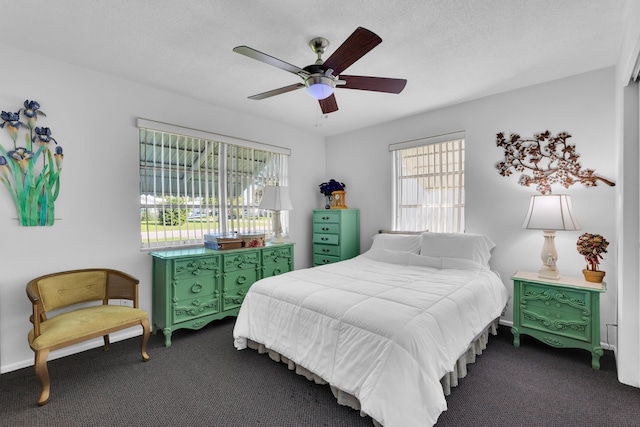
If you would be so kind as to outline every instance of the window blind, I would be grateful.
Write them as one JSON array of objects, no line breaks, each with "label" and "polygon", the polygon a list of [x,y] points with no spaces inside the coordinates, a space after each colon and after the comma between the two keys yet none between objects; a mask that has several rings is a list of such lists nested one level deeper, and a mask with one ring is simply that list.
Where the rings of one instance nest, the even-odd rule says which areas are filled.
[{"label": "window blind", "polygon": [[[464,132],[429,138],[389,145],[393,154],[394,184],[393,196],[394,200],[393,225],[394,229],[411,231],[428,230],[434,232],[463,232],[465,227],[464,216],[465,211],[464,190],[464,145]],[[451,140],[451,136],[456,136],[459,138]],[[424,144],[425,140],[431,143]]]},{"label": "window blind", "polygon": [[[188,135],[165,131],[169,129],[180,130],[184,128],[166,126],[161,130],[140,126],[149,122],[139,120],[141,229],[141,248],[161,248],[202,244],[205,233],[258,232],[270,233],[272,226],[272,212],[257,209],[266,185],[286,185],[288,150],[269,151],[264,149],[274,147],[257,143],[233,144],[228,141],[242,141],[224,137],[226,142],[210,138],[215,134],[194,132]],[[288,215],[284,211],[281,216],[284,233],[288,233]]]}]

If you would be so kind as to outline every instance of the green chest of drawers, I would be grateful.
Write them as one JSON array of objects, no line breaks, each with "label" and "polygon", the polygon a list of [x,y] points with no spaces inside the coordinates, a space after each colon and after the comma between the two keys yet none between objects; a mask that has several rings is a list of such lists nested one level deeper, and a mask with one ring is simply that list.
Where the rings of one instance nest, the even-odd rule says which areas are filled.
[{"label": "green chest of drawers", "polygon": [[313,265],[315,266],[328,264],[348,259],[359,255],[359,210],[355,209],[327,209],[323,210],[314,210],[313,215]]},{"label": "green chest of drawers", "polygon": [[519,272],[512,277],[514,285],[514,320],[512,330],[514,337],[514,346],[519,347],[521,334],[529,335],[551,346],[559,348],[578,348],[588,350],[592,355],[592,369],[599,369],[600,365],[599,360],[603,353],[600,343],[600,328],[599,295],[607,289],[605,283],[591,283],[578,278],[562,277],[557,280],[541,279],[537,277],[537,273]]},{"label": "green chest of drawers", "polygon": [[171,344],[171,336],[174,331],[182,328],[199,329],[214,320],[237,315],[243,300],[251,285],[258,280],[293,270],[293,243],[269,244],[266,247],[218,251],[204,248],[184,249],[151,252],[153,264],[152,320],[154,333],[159,329],[163,331],[167,348]]}]

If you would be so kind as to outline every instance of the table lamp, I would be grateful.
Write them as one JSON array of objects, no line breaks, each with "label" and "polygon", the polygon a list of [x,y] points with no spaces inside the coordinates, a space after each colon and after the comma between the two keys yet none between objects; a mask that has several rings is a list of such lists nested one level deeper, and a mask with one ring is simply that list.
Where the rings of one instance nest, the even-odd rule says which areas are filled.
[{"label": "table lamp", "polygon": [[531,197],[529,209],[523,224],[521,228],[543,230],[544,239],[544,243],[541,254],[542,265],[538,273],[538,277],[548,279],[559,279],[560,275],[556,265],[557,257],[557,253],[554,240],[556,230],[564,230],[569,231],[580,230],[580,226],[573,212],[570,195],[535,195]]},{"label": "table lamp", "polygon": [[273,241],[277,243],[284,243],[284,238],[282,234],[282,228],[280,218],[280,210],[292,210],[293,208],[289,197],[288,188],[287,186],[265,186],[263,196],[259,204],[259,209],[273,210],[273,231],[275,236]]}]

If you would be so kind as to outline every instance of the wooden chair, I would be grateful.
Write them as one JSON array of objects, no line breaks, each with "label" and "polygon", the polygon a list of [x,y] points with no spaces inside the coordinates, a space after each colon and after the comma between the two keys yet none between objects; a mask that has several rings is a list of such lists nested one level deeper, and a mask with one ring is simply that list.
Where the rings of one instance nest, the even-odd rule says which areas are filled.
[{"label": "wooden chair", "polygon": [[[139,325],[143,328],[141,350],[143,361],[149,361],[149,356],[146,351],[150,330],[147,312],[138,308],[138,286],[139,280],[123,272],[110,269],[84,269],[54,273],[39,277],[27,283],[26,292],[33,305],[33,313],[29,320],[33,323],[33,328],[28,335],[29,345],[35,353],[35,372],[41,387],[38,403],[41,407],[49,402],[50,382],[47,365],[48,352],[87,340],[103,336],[105,352],[110,349],[109,334],[116,331]],[[108,305],[110,300],[131,300],[133,307],[118,305]],[[60,310],[60,314],[53,315],[48,313],[55,310]],[[90,303],[101,300],[100,305]]]}]

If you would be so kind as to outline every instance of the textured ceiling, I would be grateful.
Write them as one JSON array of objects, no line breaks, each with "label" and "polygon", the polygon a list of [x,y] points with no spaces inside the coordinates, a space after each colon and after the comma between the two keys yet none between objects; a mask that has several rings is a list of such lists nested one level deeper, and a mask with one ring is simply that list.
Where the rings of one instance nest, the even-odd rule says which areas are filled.
[{"label": "textured ceiling", "polygon": [[[621,39],[626,0],[408,0],[400,1],[378,0],[321,1],[281,0],[264,1],[132,0],[88,1],[84,0],[12,1],[1,0],[3,17],[0,27],[0,44],[20,49],[194,98],[233,110],[260,116],[323,135],[332,135],[512,89],[526,86],[616,64]],[[325,59],[360,25],[378,34],[384,41],[349,68],[344,74],[404,78],[409,82],[400,95],[342,89],[335,90],[339,111],[323,117],[317,102],[300,90],[256,102],[246,97],[301,81],[297,76],[232,52],[234,46],[245,45],[300,67],[314,63],[315,55],[308,46],[309,39],[320,36],[330,40]]]}]

